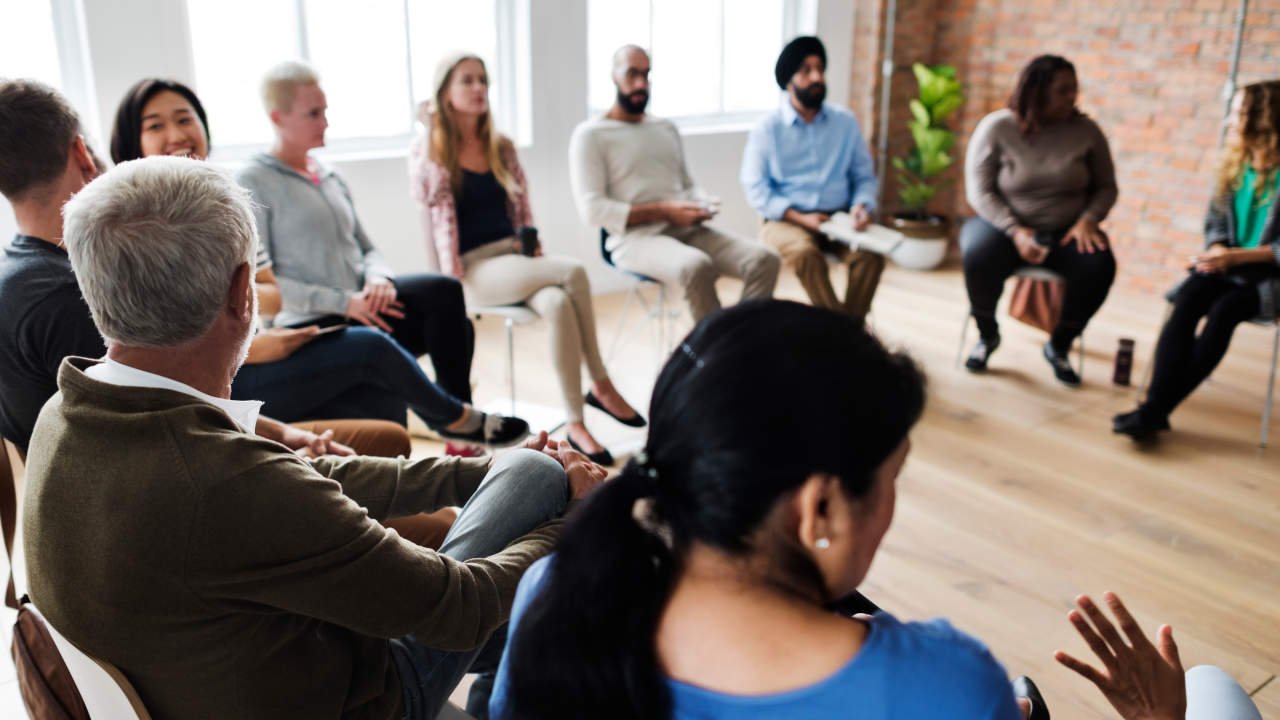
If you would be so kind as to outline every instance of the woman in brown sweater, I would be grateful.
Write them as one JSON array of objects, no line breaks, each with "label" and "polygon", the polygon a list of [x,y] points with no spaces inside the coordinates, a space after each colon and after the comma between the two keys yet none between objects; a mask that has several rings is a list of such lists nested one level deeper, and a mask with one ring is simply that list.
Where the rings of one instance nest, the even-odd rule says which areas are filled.
[{"label": "woman in brown sweater", "polygon": [[966,285],[980,338],[965,364],[970,371],[981,372],[1000,341],[995,309],[1006,279],[1021,266],[1039,265],[1065,276],[1066,288],[1060,320],[1043,351],[1058,380],[1074,387],[1081,381],[1066,359],[1071,345],[1106,298],[1115,275],[1115,262],[1107,237],[1098,227],[1118,198],[1114,168],[1108,144],[1100,128],[1076,108],[1078,85],[1074,66],[1062,57],[1046,55],[1035,58],[1022,70],[1007,109],[990,114],[979,123],[969,143],[965,166],[966,198],[978,215],[965,223],[960,236]]}]

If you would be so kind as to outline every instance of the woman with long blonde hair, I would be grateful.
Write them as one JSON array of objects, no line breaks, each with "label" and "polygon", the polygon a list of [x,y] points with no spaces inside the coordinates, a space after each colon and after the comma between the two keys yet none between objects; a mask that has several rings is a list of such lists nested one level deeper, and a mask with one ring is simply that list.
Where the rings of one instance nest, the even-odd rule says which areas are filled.
[{"label": "woman with long blonde hair", "polygon": [[[537,242],[521,243],[517,236],[523,231],[528,237],[533,225],[526,178],[512,142],[495,130],[488,98],[488,75],[483,61],[473,54],[459,53],[443,59],[436,71],[434,97],[419,113],[426,131],[414,141],[410,157],[411,192],[421,207],[425,231],[431,239],[428,249],[438,259],[440,271],[461,280],[468,302],[484,305],[524,303],[550,322],[553,363],[558,374],[568,420],[566,428],[569,443],[600,464],[613,464],[611,453],[596,441],[584,424],[584,402],[635,428],[646,422],[620,395],[610,380],[599,351],[589,283],[582,263],[568,257],[546,257]],[[583,397],[581,366],[585,365],[593,385]]]},{"label": "woman with long blonde hair", "polygon": [[[1158,341],[1152,380],[1146,399],[1137,409],[1114,417],[1112,430],[1142,441],[1170,428],[1168,418],[1172,411],[1210,374],[1224,356],[1237,324],[1255,318],[1275,320],[1280,294],[1280,203],[1275,202],[1280,184],[1280,79],[1246,85],[1236,92],[1227,116],[1227,143],[1219,169],[1214,196],[1205,223],[1205,251],[1189,259],[1190,274],[1171,295],[1173,308]],[[1203,318],[1203,330],[1195,333]]]}]

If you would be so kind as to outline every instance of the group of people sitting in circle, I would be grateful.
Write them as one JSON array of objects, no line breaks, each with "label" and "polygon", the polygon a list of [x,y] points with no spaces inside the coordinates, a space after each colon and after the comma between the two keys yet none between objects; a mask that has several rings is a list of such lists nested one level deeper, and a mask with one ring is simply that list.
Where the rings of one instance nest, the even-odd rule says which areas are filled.
[{"label": "group of people sitting in circle", "polygon": [[[675,125],[647,114],[650,57],[632,45],[614,54],[615,105],[576,129],[569,149],[573,194],[586,223],[603,230],[614,264],[682,290],[696,324],[656,378],[643,451],[606,483],[611,456],[583,424],[586,403],[632,427],[647,420],[618,393],[599,354],[588,276],[578,260],[522,251],[519,229],[532,226],[527,180],[513,144],[493,127],[484,62],[467,53],[443,60],[410,157],[411,185],[441,274],[396,275],[364,232],[345,181],[309,153],[324,144],[326,99],[314,69],[291,61],[268,72],[262,94],[277,140],[234,177],[209,162],[209,119],[196,94],[179,82],[147,78],[130,89],[116,115],[109,171],[85,141],[78,115],[56,91],[30,80],[0,81],[0,191],[12,204],[20,232],[0,263],[0,432],[27,453],[25,543],[31,600],[75,646],[120,668],[153,716],[434,718],[464,674],[477,672],[467,709],[474,717],[836,717],[862,706],[883,717],[1047,718],[1044,700],[1025,677],[1013,683],[981,643],[943,622],[902,623],[856,592],[894,515],[895,483],[926,401],[924,373],[908,355],[888,352],[864,325],[885,260],[869,251],[840,250],[850,280],[841,301],[830,284],[821,224],[837,210],[864,228],[877,213],[869,153],[852,113],[825,102],[825,49],[810,36],[786,45],[774,72],[786,100],[751,133],[742,166],[743,188],[764,219],[759,243],[711,228],[717,204],[690,178]],[[980,372],[1001,341],[994,310],[1005,279],[1024,264],[1044,264],[1067,278],[1062,320],[1043,350],[1059,381],[1080,384],[1065,355],[1106,296],[1116,271],[1110,241],[1100,227],[1118,194],[1109,149],[1100,128],[1076,109],[1077,80],[1070,62],[1045,55],[1024,68],[1008,108],[983,119],[971,140],[964,174],[976,217],[961,230],[965,279],[980,337],[967,366]],[[1280,159],[1280,82],[1264,82],[1237,92],[1204,250],[1173,299],[1147,401],[1114,427],[1138,439],[1152,436],[1218,361],[1239,321],[1274,316],[1280,271],[1275,195]],[[1149,640],[1117,596],[1104,596],[1115,622],[1085,595],[1068,618],[1101,661],[1100,669],[1060,651],[1056,659],[1095,684],[1124,718],[1259,718],[1244,692],[1216,667],[1184,671],[1168,625]],[[563,443],[470,404],[474,335],[466,305],[522,302],[546,318],[569,423]],[[407,460],[406,411],[456,443],[445,456]],[[796,271],[814,306],[770,300],[782,264]],[[720,274],[743,280],[742,303],[722,311],[713,285]],[[477,446],[519,444],[493,458],[477,457]],[[417,361],[430,355],[434,380]]]}]

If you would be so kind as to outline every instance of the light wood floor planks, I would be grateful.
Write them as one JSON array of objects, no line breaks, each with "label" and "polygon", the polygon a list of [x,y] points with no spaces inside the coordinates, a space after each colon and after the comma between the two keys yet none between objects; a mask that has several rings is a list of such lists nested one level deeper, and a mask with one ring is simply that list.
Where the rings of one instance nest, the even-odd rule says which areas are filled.
[{"label": "light wood floor planks", "polygon": [[[1270,353],[1270,329],[1242,326],[1219,372],[1172,417],[1175,428],[1157,448],[1142,449],[1110,433],[1110,416],[1134,405],[1134,389],[1111,386],[1111,357],[1121,336],[1138,340],[1134,382],[1143,376],[1164,308],[1162,299],[1114,292],[1088,331],[1084,388],[1072,390],[1057,384],[1039,353],[1044,335],[1005,319],[1004,342],[985,377],[952,367],[967,302],[958,270],[918,273],[889,268],[875,303],[871,323],[888,344],[909,350],[930,374],[930,405],[913,438],[914,451],[900,481],[898,514],[864,588],[869,596],[902,618],[943,617],[985,640],[1010,673],[1034,676],[1057,718],[1112,718],[1115,714],[1095,690],[1051,660],[1054,649],[1088,652],[1064,619],[1076,593],[1117,590],[1152,632],[1163,621],[1173,625],[1187,664],[1220,664],[1257,696],[1265,717],[1280,717],[1280,605],[1280,430],[1272,429],[1270,451],[1257,449],[1257,433]],[[622,349],[609,364],[614,380],[633,403],[645,406],[655,371],[655,344],[634,310]],[[545,325],[540,323],[516,331],[520,399],[554,405],[559,395],[549,364]],[[482,402],[505,394],[502,328],[496,321],[478,323],[477,399]],[[589,409],[588,424],[615,452],[635,450],[645,437]],[[622,307],[622,294],[596,298],[601,340],[607,351]],[[784,272],[779,297],[804,299],[794,276]],[[725,281],[720,293],[728,302],[737,297],[737,285]]]}]

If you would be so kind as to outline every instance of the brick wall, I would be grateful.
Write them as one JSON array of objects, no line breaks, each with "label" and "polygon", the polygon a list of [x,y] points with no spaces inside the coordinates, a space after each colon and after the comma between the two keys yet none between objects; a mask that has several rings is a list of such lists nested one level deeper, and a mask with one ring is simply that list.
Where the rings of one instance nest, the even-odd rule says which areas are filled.
[{"label": "brick wall", "polygon": [[[892,86],[890,156],[902,155],[910,148],[906,104],[916,88],[909,67],[913,61],[954,64],[966,85],[967,103],[953,118],[951,126],[959,132],[954,187],[937,201],[937,207],[969,216],[959,170],[969,134],[984,115],[1004,105],[1021,65],[1039,53],[1057,53],[1076,63],[1081,85],[1081,108],[1099,123],[1108,136],[1117,165],[1120,199],[1107,222],[1120,261],[1120,284],[1154,292],[1163,290],[1180,274],[1183,258],[1200,246],[1201,223],[1212,185],[1223,105],[1222,90],[1228,74],[1238,0],[1129,0],[1107,4],[1078,0],[899,0],[894,55],[897,66]],[[1280,75],[1280,0],[1252,0],[1249,7],[1239,77],[1241,83]],[[879,91],[857,75],[867,61],[858,55],[881,49],[877,43],[867,49],[866,28],[857,29],[855,39],[854,107],[875,143],[878,122],[866,109],[879,109],[859,93]],[[859,20],[886,6],[882,0],[860,3]],[[886,209],[897,204],[891,172],[885,193]]]}]

